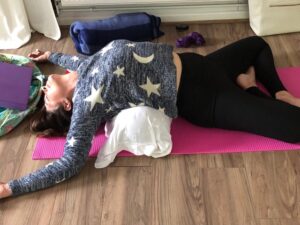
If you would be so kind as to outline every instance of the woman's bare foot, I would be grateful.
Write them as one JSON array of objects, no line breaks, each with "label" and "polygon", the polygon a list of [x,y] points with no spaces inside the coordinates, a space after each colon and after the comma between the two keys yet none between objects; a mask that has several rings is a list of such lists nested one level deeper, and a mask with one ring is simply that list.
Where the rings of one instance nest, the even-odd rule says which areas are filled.
[{"label": "woman's bare foot", "polygon": [[245,90],[246,89],[254,86],[257,87],[256,83],[255,74],[255,70],[253,66],[251,66],[246,72],[239,75],[238,76],[236,79],[237,84],[242,88]]},{"label": "woman's bare foot", "polygon": [[[236,80],[237,84],[242,88],[245,90],[246,89],[252,87],[257,87],[255,76],[255,70],[253,66],[251,66],[246,72],[239,75],[238,76]],[[292,95],[292,94],[285,90],[280,91],[276,92],[275,97],[276,99],[290,104],[295,106],[300,107],[300,98],[298,98]]]},{"label": "woman's bare foot", "polygon": [[289,93],[288,91],[283,90],[281,91],[276,92],[275,97],[277,99],[290,104],[295,106],[300,107],[300,98],[298,98]]}]

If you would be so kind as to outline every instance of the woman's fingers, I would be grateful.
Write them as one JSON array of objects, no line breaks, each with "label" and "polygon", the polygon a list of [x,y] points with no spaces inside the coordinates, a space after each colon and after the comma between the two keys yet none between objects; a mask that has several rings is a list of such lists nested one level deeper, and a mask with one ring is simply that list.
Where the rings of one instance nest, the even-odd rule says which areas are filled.
[{"label": "woman's fingers", "polygon": [[28,57],[33,61],[38,62],[44,62],[48,60],[49,54],[50,52],[49,51],[45,52],[41,51],[38,49],[35,50],[35,51],[29,54],[28,53]]},{"label": "woman's fingers", "polygon": [[39,57],[39,55],[34,53],[32,53],[28,54],[28,57],[31,58],[35,58]]},{"label": "woman's fingers", "polygon": [[28,53],[28,57],[35,58],[44,54],[44,52],[43,52],[38,49],[35,50],[35,51],[29,54]]},{"label": "woman's fingers", "polygon": [[5,183],[1,182],[0,183],[0,198],[1,198],[3,194],[4,196],[5,188],[4,187]]},{"label": "woman's fingers", "polygon": [[44,55],[38,55],[30,54],[28,57],[33,61],[38,61],[36,62],[41,61],[45,61],[45,59]]},{"label": "woman's fingers", "polygon": [[9,187],[8,184],[1,182],[0,183],[0,199],[3,198],[7,197],[12,195],[12,192]]}]

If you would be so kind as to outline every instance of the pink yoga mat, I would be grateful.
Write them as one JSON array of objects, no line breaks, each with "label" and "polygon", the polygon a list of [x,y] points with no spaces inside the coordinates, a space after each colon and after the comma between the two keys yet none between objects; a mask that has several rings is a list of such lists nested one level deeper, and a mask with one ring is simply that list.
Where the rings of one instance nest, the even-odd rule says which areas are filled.
[{"label": "pink yoga mat", "polygon": [[[211,153],[247,152],[282,150],[296,150],[300,149],[300,143],[292,144],[261,136],[245,132],[224,130],[215,128],[206,128],[195,126],[181,118],[175,118],[172,123],[171,130],[173,145],[172,154],[188,154]],[[38,138],[32,157],[34,159],[52,159],[59,158],[63,155],[63,151],[65,140],[64,136],[57,138]],[[300,83],[300,67],[294,68],[286,68],[278,69],[281,79],[286,88],[297,97],[300,97],[300,91],[299,87]],[[92,147],[89,156],[92,157],[96,157],[99,150],[104,143],[106,139],[103,128],[100,128],[93,141]],[[132,156],[134,155],[126,151],[122,151],[118,156]],[[265,91],[265,90],[260,84],[260,88]]]}]

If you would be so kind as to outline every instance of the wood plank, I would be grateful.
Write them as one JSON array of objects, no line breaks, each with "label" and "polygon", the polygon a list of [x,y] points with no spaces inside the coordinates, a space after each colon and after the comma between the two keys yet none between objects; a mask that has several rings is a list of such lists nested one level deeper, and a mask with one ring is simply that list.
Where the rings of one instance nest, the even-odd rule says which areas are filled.
[{"label": "wood plank", "polygon": [[215,168],[217,169],[207,169],[203,172],[204,194],[204,199],[205,205],[207,212],[207,219],[209,225],[225,224],[238,225],[253,225],[256,223],[252,207],[252,203],[251,199],[249,195],[247,182],[245,174],[245,169],[239,168],[229,168],[221,169]]},{"label": "wood plank", "polygon": [[282,225],[280,221],[281,220],[273,219],[258,219],[257,221],[257,225]]},{"label": "wood plank", "polygon": [[245,155],[244,158],[251,197],[253,202],[253,206],[256,218],[267,219],[289,218],[293,218],[297,217],[298,204],[296,176],[294,169],[294,167],[289,159],[287,152],[278,152],[268,153],[262,152],[264,153],[258,153]]},{"label": "wood plank", "polygon": [[151,220],[153,225],[158,225],[162,224],[167,225],[189,225],[194,224],[203,225],[207,225],[206,210],[204,200],[203,182],[204,182],[202,169],[198,167],[198,161],[193,159],[192,157],[178,156],[169,156],[169,157],[156,160],[154,168],[152,192],[154,204],[152,216]]},{"label": "wood plank", "polygon": [[103,201],[99,202],[103,207],[101,222],[102,225],[115,224],[113,225],[124,224],[135,224],[146,225],[146,224],[153,225],[152,221],[150,220],[151,214],[151,208],[153,207],[152,196],[153,192],[151,187],[153,187],[152,182],[152,168],[148,167],[123,167],[121,168],[111,167],[107,169],[107,180],[104,189]]},{"label": "wood plank", "polygon": [[300,224],[300,220],[294,219],[260,219],[258,220],[257,221],[257,225],[298,225]]}]

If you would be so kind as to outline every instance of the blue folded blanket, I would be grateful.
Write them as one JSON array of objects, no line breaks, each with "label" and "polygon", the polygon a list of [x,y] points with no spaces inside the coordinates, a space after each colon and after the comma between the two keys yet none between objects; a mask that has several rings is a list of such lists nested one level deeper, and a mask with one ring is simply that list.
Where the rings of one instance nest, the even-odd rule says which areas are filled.
[{"label": "blue folded blanket", "polygon": [[158,17],[141,12],[137,13],[131,13],[119,14],[113,17],[101,20],[83,22],[79,21],[76,21],[71,24],[70,30],[70,34],[72,39],[75,44],[75,48],[79,53],[87,55],[92,55],[103,47],[108,43],[113,40],[120,39],[125,39],[133,41],[148,41],[153,39],[159,37],[164,34],[159,28],[161,21],[160,17]]}]

